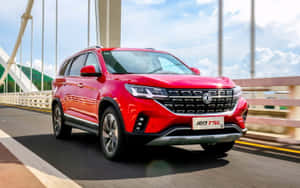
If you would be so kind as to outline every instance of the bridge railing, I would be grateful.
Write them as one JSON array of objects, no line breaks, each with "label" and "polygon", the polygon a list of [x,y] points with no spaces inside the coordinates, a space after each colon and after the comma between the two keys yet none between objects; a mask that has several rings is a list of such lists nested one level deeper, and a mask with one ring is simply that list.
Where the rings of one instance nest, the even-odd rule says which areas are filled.
[{"label": "bridge railing", "polygon": [[[276,78],[267,78],[245,79],[234,80],[236,84],[243,87],[244,95],[247,99],[250,105],[249,115],[246,122],[249,129],[261,132],[265,132],[274,133],[278,134],[277,141],[287,142],[300,141],[300,77],[280,77]],[[279,135],[286,135],[280,137]]]},{"label": "bridge railing", "polygon": [[4,93],[0,94],[0,103],[15,105],[37,108],[46,109],[51,109],[52,91],[44,91],[42,92],[36,92],[16,93]]}]

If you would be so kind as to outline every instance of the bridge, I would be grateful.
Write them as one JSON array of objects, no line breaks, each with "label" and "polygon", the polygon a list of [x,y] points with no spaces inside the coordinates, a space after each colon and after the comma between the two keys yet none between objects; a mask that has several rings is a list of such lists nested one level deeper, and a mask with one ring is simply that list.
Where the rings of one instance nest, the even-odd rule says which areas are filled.
[{"label": "bridge", "polygon": [[[42,0],[42,18],[43,22],[41,52],[42,60],[40,85],[34,84],[32,58],[29,75],[24,73],[21,62],[15,62],[17,52],[22,53],[22,39],[29,20],[33,24],[32,8],[35,0],[28,0],[26,10],[23,15],[19,33],[12,53],[8,55],[4,50],[0,48],[0,64],[4,69],[0,82],[4,90],[0,95],[0,168],[3,167],[4,171],[0,172],[0,187],[24,185],[32,185],[32,187],[184,187],[299,187],[300,159],[300,76],[289,77],[255,78],[255,1],[251,0],[250,45],[251,56],[250,69],[251,78],[245,79],[234,79],[235,83],[243,87],[243,94],[250,104],[249,114],[247,120],[248,133],[238,141],[232,151],[223,156],[212,156],[202,151],[199,145],[166,147],[149,147],[133,152],[123,162],[110,162],[105,159],[99,149],[97,137],[78,130],[73,131],[71,139],[62,141],[54,139],[52,135],[51,110],[52,91],[45,89],[44,70],[44,52],[45,48],[44,35],[45,0]],[[95,13],[95,31],[97,43],[105,47],[119,47],[121,39],[121,0],[88,0],[87,43],[86,47],[90,46],[91,12],[91,6],[94,1]],[[223,0],[218,0],[218,75],[223,76]],[[57,72],[58,62],[58,1],[56,0],[55,61],[55,73]],[[15,88],[11,92],[8,85],[9,76],[14,80]],[[16,180],[9,180],[9,176],[16,175]],[[29,178],[31,182],[26,182],[25,177]],[[25,166],[23,170],[18,164]],[[17,169],[18,173],[12,169]]]}]

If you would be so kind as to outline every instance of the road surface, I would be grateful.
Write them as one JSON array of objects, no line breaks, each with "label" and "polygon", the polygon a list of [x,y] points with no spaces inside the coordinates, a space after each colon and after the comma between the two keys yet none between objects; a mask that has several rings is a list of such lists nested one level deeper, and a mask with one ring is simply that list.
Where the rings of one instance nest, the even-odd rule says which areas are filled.
[{"label": "road surface", "polygon": [[0,129],[11,136],[20,143],[78,184],[83,187],[95,188],[104,187],[126,187],[130,188],[163,187],[177,187],[181,188],[204,187],[223,187],[244,187],[291,187],[300,188],[300,156],[296,154],[279,152],[275,151],[241,145],[236,145],[234,149],[224,156],[214,157],[207,154],[198,145],[174,147],[148,147],[138,152],[131,153],[128,158],[121,162],[112,162],[105,159],[99,148],[98,138],[90,134],[78,131],[68,140],[57,140],[52,136],[51,117],[49,114],[24,110],[16,108],[4,106],[0,106]]}]

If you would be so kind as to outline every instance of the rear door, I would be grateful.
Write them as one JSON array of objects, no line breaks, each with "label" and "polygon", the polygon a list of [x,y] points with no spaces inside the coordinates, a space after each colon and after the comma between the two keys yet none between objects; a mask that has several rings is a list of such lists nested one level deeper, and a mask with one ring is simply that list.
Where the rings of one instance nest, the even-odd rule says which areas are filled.
[{"label": "rear door", "polygon": [[67,79],[70,67],[71,64],[73,59],[70,59],[66,61],[66,62],[62,67],[59,73],[58,79],[57,79],[59,84],[58,91],[58,95],[59,95],[62,106],[64,112],[68,110],[69,106],[68,95],[69,91],[68,93],[69,84],[68,86],[67,81],[69,79]]}]

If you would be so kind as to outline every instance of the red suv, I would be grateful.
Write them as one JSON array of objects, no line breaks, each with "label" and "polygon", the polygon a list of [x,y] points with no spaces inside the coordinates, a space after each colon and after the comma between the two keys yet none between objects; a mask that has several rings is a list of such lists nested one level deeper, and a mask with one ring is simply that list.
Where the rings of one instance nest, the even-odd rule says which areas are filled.
[{"label": "red suv", "polygon": [[168,53],[151,49],[104,48],[98,47],[93,47],[77,53],[66,60],[60,68],[59,73],[53,84],[53,98],[52,107],[53,127],[56,138],[64,138],[70,136],[72,128],[78,128],[99,135],[101,145],[104,155],[109,159],[119,158],[129,147],[133,148],[137,145],[149,145],[154,146],[173,145],[200,144],[206,151],[222,153],[229,151],[234,146],[234,141],[241,137],[247,130],[245,124],[249,104],[241,96],[241,88],[233,83],[228,77],[202,77],[197,69],[191,68],[174,56]]}]

